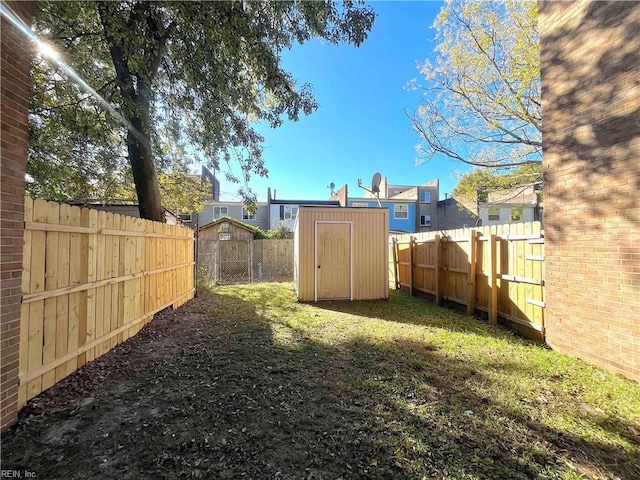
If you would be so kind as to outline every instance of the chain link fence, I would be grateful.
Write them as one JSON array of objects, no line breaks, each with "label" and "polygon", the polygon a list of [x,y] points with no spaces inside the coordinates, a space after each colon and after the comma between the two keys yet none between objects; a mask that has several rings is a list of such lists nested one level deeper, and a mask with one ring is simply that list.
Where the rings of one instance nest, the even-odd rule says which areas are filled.
[{"label": "chain link fence", "polygon": [[284,282],[293,281],[294,248],[293,239],[250,240],[243,241],[198,239],[198,273],[214,283],[221,284],[226,284],[260,282]]}]

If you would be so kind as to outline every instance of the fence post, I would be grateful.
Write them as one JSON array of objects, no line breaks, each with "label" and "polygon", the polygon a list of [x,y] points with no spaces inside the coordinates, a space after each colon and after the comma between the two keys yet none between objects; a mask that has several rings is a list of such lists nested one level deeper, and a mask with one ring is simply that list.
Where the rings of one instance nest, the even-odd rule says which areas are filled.
[{"label": "fence post", "polygon": [[215,271],[214,275],[215,279],[215,282],[219,282],[221,277],[221,267],[220,263],[219,246],[219,241],[216,240],[214,252],[214,267]]},{"label": "fence post", "polygon": [[441,238],[438,233],[435,237],[435,272],[436,276],[435,280],[436,304],[440,305],[442,297],[440,277],[441,273],[442,252],[441,251]]},{"label": "fence post", "polygon": [[410,295],[413,295],[414,277],[414,242],[415,240],[413,236],[411,236],[409,246],[409,262],[410,266],[409,273],[409,287]]},{"label": "fence post", "polygon": [[392,237],[392,254],[394,269],[394,277],[395,289],[399,289],[398,268],[398,263],[397,242],[396,237]]},{"label": "fence post", "polygon": [[469,315],[473,315],[475,308],[476,278],[477,248],[477,233],[475,229],[471,229],[470,234],[469,264],[468,283],[467,313]]},{"label": "fence post", "polygon": [[414,262],[413,253],[413,247],[415,243],[415,238],[409,236],[409,295],[413,295],[413,285],[414,279],[413,274],[414,276],[413,266]]},{"label": "fence post", "polygon": [[195,293],[194,295],[197,299],[198,295],[198,281],[197,283],[198,277],[197,278],[200,261],[199,255],[199,251],[198,234],[199,236],[198,227],[198,221],[196,221],[194,232],[194,240],[193,244],[194,262],[193,278]]},{"label": "fence post", "polygon": [[252,240],[248,240],[248,252],[249,272],[249,277],[250,283],[253,283],[253,242]]},{"label": "fence post", "polygon": [[496,234],[491,234],[490,237],[490,289],[491,295],[489,309],[489,321],[491,325],[497,325],[497,306],[498,302],[497,279],[497,238]]}]

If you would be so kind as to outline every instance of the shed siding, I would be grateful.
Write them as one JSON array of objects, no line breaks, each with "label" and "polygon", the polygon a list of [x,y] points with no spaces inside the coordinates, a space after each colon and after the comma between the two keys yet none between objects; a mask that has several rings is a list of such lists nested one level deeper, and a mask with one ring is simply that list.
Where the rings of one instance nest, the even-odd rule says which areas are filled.
[{"label": "shed siding", "polygon": [[297,262],[296,284],[299,301],[315,301],[315,221],[334,222],[352,222],[352,280],[354,300],[388,298],[388,217],[389,213],[387,209],[339,208],[323,208],[301,207],[298,214],[296,234]]}]

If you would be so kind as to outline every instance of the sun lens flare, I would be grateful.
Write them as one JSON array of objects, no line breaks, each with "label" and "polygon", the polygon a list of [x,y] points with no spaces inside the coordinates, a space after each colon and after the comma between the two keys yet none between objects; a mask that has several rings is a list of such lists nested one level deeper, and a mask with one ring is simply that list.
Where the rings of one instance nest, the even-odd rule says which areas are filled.
[{"label": "sun lens flare", "polygon": [[40,40],[36,40],[36,44],[39,52],[44,56],[49,59],[57,62],[60,58],[60,54],[50,45]]},{"label": "sun lens flare", "polygon": [[62,69],[69,79],[76,83],[86,92],[92,95],[104,109],[109,112],[143,144],[148,145],[148,140],[139,132],[110,104],[101,96],[74,71],[61,57],[60,53],[55,50],[52,46],[42,40],[14,13],[10,7],[3,2],[0,2],[0,15],[2,15],[28,38],[35,43],[40,53],[46,58],[57,65]]}]

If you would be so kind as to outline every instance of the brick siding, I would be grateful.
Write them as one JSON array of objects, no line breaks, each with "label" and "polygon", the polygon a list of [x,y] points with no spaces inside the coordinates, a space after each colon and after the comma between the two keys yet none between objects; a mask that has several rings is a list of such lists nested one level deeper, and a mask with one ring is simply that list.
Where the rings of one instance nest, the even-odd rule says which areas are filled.
[{"label": "brick siding", "polygon": [[555,2],[541,1],[540,6],[541,68],[542,74],[543,146],[547,306],[545,317],[547,342],[553,348],[640,381],[640,81],[640,2]]},{"label": "brick siding", "polygon": [[[31,45],[3,16],[1,22],[1,110],[0,227],[1,231],[0,272],[2,306],[0,317],[1,352],[0,357],[0,428],[3,430],[17,419],[18,364],[19,353],[23,228],[24,180],[27,156],[28,115],[30,84],[29,71],[32,52]],[[5,3],[29,25],[35,8],[35,2],[24,2],[10,1]]]}]

